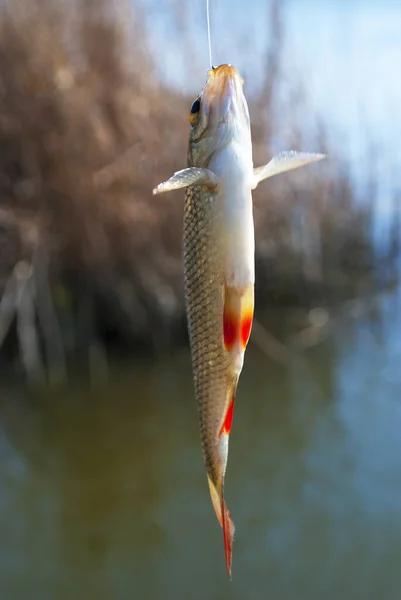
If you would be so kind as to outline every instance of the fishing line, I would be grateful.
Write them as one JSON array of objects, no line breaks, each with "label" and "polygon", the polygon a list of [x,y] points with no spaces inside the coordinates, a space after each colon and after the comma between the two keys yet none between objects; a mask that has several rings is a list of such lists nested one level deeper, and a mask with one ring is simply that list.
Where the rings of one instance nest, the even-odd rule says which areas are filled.
[{"label": "fishing line", "polygon": [[209,7],[209,0],[206,0],[206,8],[207,28],[208,40],[209,56],[209,60],[210,68],[212,68],[212,61],[211,40],[210,20]]}]

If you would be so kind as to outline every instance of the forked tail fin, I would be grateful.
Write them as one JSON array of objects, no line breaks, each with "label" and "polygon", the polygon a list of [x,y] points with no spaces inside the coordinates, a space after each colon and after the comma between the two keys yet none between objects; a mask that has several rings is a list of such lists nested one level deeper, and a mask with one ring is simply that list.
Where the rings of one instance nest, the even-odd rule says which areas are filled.
[{"label": "forked tail fin", "polygon": [[218,519],[223,530],[225,553],[227,569],[230,580],[231,578],[232,549],[235,527],[230,515],[228,508],[224,500],[223,491],[222,488],[220,494],[211,480],[208,475],[208,480],[212,502]]},{"label": "forked tail fin", "polygon": [[222,522],[226,562],[229,577],[231,580],[232,549],[235,528],[226,504],[222,496],[221,504]]}]

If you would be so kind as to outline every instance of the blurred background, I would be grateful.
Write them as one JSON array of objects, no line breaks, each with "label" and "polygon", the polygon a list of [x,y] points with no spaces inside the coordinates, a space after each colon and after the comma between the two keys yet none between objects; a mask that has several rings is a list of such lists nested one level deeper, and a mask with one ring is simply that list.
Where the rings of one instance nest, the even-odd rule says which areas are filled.
[{"label": "blurred background", "polygon": [[275,151],[287,149],[328,152],[329,160],[264,182],[253,195],[256,236],[256,318],[239,387],[225,492],[236,527],[232,583],[227,580],[221,531],[211,506],[201,454],[186,328],[181,257],[183,192],[152,197],[151,189],[186,164],[189,106],[205,82],[208,57],[204,0],[2,0],[0,10],[0,597],[5,600],[173,598],[352,600],[398,600],[401,583],[401,306],[400,289],[401,145],[401,84],[398,76],[401,59],[401,4],[395,0],[252,0],[246,3],[210,0],[213,63],[232,62],[243,75],[251,113],[255,165],[266,163]]}]

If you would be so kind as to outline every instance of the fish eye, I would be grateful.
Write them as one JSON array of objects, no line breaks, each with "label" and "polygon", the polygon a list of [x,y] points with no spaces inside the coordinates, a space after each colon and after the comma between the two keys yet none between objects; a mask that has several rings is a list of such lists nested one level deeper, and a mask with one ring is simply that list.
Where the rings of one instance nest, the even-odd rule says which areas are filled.
[{"label": "fish eye", "polygon": [[191,114],[195,114],[199,112],[200,108],[200,100],[198,97],[193,103],[191,109]]},{"label": "fish eye", "polygon": [[193,103],[191,107],[189,118],[191,125],[195,124],[198,118],[200,110],[201,103],[200,102],[200,98],[198,97]]}]

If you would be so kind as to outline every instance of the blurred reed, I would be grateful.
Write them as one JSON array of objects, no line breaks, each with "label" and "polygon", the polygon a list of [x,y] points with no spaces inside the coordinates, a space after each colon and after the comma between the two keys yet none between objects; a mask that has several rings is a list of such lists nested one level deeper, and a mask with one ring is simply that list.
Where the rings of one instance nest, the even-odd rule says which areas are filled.
[{"label": "blurred reed", "polygon": [[[118,349],[126,355],[147,350],[159,351],[186,340],[181,254],[182,193],[152,197],[152,187],[185,164],[188,132],[187,113],[193,99],[169,88],[159,75],[150,51],[141,7],[127,0],[111,3],[105,0],[6,0],[0,7],[0,285],[6,322],[0,324],[3,359],[13,353],[26,365],[27,372],[46,373],[63,380],[68,370],[81,366],[84,357],[92,371],[103,371],[108,351]],[[377,253],[372,236],[376,200],[374,184],[361,203],[351,179],[327,141],[324,129],[316,116],[316,144],[312,149],[301,124],[308,107],[301,83],[294,84],[297,109],[290,123],[293,148],[330,152],[328,164],[273,179],[255,193],[257,306],[261,309],[273,304],[312,307],[353,298],[368,289],[380,289],[392,279],[400,245],[399,222],[389,234],[388,251]],[[283,32],[280,2],[272,1],[264,82],[259,92],[250,99],[256,165],[267,161],[270,157],[277,86],[284,75],[280,60]],[[23,315],[12,324],[12,297],[16,314],[25,306]],[[19,324],[26,323],[33,336],[31,344]],[[22,302],[32,283],[31,301]],[[18,287],[22,272],[28,275]]]}]

